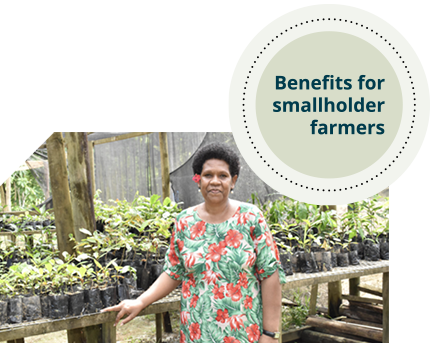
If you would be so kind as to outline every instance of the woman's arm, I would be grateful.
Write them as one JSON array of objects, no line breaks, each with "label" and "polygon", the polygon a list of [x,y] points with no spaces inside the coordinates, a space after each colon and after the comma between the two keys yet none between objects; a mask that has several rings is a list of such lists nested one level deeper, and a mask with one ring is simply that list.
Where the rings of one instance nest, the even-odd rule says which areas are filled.
[{"label": "woman's arm", "polygon": [[115,306],[109,307],[101,310],[102,312],[115,311],[119,312],[116,318],[114,326],[116,326],[121,318],[125,315],[128,315],[127,318],[122,321],[121,324],[122,325],[127,323],[134,318],[145,308],[154,302],[164,297],[173,291],[182,281],[174,280],[168,276],[166,272],[163,272],[147,291],[146,291],[138,298],[134,300],[126,300]]},{"label": "woman's arm", "polygon": [[[271,276],[263,280],[261,284],[262,295],[263,311],[263,329],[273,332],[280,331],[281,303],[281,283],[280,285],[278,270],[276,270]],[[274,343],[278,341],[277,340],[265,335],[262,335],[258,343],[263,343],[270,342]]]}]

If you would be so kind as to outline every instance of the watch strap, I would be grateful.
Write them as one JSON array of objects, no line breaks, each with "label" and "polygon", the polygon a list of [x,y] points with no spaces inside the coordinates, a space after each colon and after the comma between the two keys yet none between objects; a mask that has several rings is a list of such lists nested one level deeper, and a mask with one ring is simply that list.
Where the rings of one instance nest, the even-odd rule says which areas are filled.
[{"label": "watch strap", "polygon": [[263,334],[273,338],[278,339],[280,335],[280,333],[278,332],[271,332],[263,329]]}]

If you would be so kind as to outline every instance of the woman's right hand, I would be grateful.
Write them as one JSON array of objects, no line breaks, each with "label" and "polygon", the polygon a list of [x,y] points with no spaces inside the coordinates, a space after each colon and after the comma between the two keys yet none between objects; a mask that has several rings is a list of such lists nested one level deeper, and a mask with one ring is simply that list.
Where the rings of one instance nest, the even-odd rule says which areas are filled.
[{"label": "woman's right hand", "polygon": [[101,312],[108,312],[115,311],[119,312],[116,318],[114,326],[117,326],[118,322],[127,314],[127,318],[122,321],[120,325],[121,326],[127,323],[137,316],[146,306],[140,298],[139,298],[134,300],[125,300],[117,305],[110,307],[102,309]]}]

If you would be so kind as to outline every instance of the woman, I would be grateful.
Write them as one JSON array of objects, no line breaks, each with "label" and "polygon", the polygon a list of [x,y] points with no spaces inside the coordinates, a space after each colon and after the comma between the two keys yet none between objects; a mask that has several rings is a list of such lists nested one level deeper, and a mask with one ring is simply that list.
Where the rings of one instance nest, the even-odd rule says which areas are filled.
[{"label": "woman", "polygon": [[281,283],[286,281],[280,264],[276,245],[260,211],[253,205],[228,199],[230,193],[234,190],[240,171],[239,158],[232,150],[222,144],[210,144],[200,149],[195,155],[193,165],[194,179],[204,199],[200,205],[186,209],[178,215],[165,261],[164,272],[152,286],[137,299],[124,301],[102,311],[119,311],[115,324],[125,315],[129,315],[121,322],[121,326],[128,322],[147,306],[169,294],[182,282],[181,309],[181,342],[265,343],[277,342],[281,310]]}]

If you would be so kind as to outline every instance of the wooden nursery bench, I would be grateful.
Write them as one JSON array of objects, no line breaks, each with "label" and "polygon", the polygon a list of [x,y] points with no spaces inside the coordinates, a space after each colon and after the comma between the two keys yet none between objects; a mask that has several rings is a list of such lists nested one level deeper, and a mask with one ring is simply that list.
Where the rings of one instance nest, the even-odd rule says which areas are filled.
[{"label": "wooden nursery bench", "polygon": [[[88,336],[86,338],[88,342],[116,343],[116,329],[113,325],[118,312],[107,312],[105,313],[98,313],[56,320],[48,319],[44,319],[32,322],[10,325],[0,328],[0,341],[25,342],[22,338],[64,330],[72,330],[87,327],[87,332]],[[176,289],[166,297],[152,304],[142,311],[138,316],[151,314],[155,314],[156,326],[156,342],[161,342],[162,338],[162,313],[170,311],[180,311],[180,290]]]},{"label": "wooden nursery bench", "polygon": [[[365,291],[365,288],[359,287],[359,278],[362,276],[383,273],[383,343],[389,343],[389,311],[389,261],[369,262],[361,261],[360,265],[333,269],[332,271],[309,274],[297,273],[286,278],[287,282],[283,287],[283,291],[304,286],[312,286],[312,293],[310,299],[310,313],[315,313],[318,285],[324,283],[328,283],[329,291],[329,312],[338,310],[342,300],[341,287],[341,280],[350,279],[350,294],[356,296],[359,290]],[[85,315],[56,320],[43,320],[0,328],[0,341],[12,341],[27,337],[63,330],[71,330],[86,327],[91,327],[87,330],[91,337],[90,342],[116,343],[116,328],[113,326],[117,312]],[[160,341],[162,336],[162,313],[170,311],[180,311],[180,290],[175,290],[171,294],[143,310],[139,315],[156,314],[156,342]],[[288,340],[299,338],[299,331],[283,334],[279,341],[280,343]]]}]

